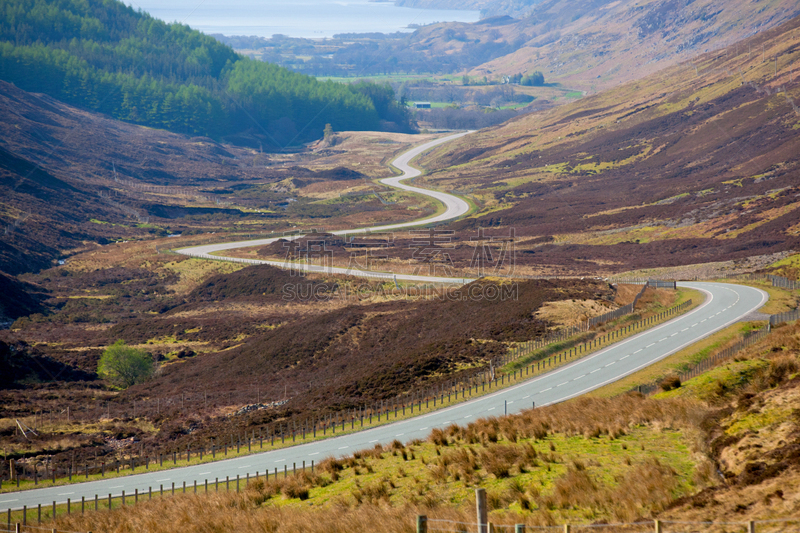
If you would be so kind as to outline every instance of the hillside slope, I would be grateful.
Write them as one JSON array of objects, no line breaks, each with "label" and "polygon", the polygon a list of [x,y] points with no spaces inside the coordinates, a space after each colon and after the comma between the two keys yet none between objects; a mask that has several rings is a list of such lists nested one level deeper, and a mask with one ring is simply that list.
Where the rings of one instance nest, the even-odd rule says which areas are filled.
[{"label": "hillside slope", "polygon": [[337,130],[375,130],[391,122],[390,129],[409,129],[402,110],[394,104],[390,89],[371,85],[351,86],[317,80],[267,63],[249,60],[212,38],[179,23],[167,24],[120,2],[102,0],[50,2],[43,0],[7,0],[0,8],[0,79],[11,82],[28,91],[41,92],[76,106],[110,115],[114,118],[183,133],[220,138],[248,133],[252,144],[282,148],[320,137],[327,122]]},{"label": "hillside slope", "polygon": [[[494,80],[504,76],[542,71],[547,82],[555,82],[590,93],[650,74],[705,52],[723,47],[762,31],[775,27],[800,14],[800,6],[790,0],[772,0],[768,2],[690,0],[603,0],[479,1],[463,4],[463,8],[480,8],[487,18],[477,23],[449,23],[423,27],[385,58],[394,55],[402,61],[407,54],[438,57],[444,68],[460,68],[474,78]],[[404,0],[401,5],[455,7],[453,2],[445,0]]]},{"label": "hillside slope", "polygon": [[[293,408],[329,406],[333,403],[344,406],[394,397],[397,393],[467,368],[480,367],[506,351],[509,344],[540,336],[552,325],[535,314],[545,302],[568,300],[613,300],[613,290],[603,282],[531,280],[519,285],[517,299],[443,299],[352,305],[327,311],[331,301],[346,300],[343,286],[321,283],[316,293],[301,285],[314,281],[300,281],[272,266],[254,266],[235,273],[212,278],[186,298],[189,303],[154,318],[149,316],[119,323],[108,332],[109,337],[122,338],[130,343],[141,344],[162,333],[187,330],[197,325],[201,316],[208,324],[205,328],[220,327],[219,310],[209,303],[215,301],[231,302],[250,296],[262,305],[274,298],[276,304],[291,298],[318,309],[318,313],[279,319],[280,327],[256,332],[236,346],[177,365],[166,367],[159,378],[131,389],[127,394],[153,396],[173,394],[177,388],[188,392],[207,384],[219,390],[233,390],[257,376],[271,376],[259,382],[263,395],[278,398],[288,384]],[[304,298],[300,295],[323,294],[318,298]],[[252,295],[250,286],[260,287]],[[293,292],[287,293],[286,286],[294,287]]]},{"label": "hillside slope", "polygon": [[[797,199],[800,145],[800,124],[798,64],[800,57],[800,17],[735,45],[575,103],[513,120],[502,126],[478,132],[443,148],[422,161],[426,168],[439,169],[425,176],[429,184],[450,190],[468,191],[483,206],[480,213],[453,226],[470,233],[483,226],[507,234],[510,227],[523,236],[518,245],[517,264],[537,269],[558,266],[564,271],[582,274],[730,259],[800,247],[800,204]],[[763,48],[767,61],[746,51]]]},{"label": "hillside slope", "polygon": [[[383,220],[404,220],[421,216],[419,211],[406,209],[408,205],[418,206],[416,197],[397,198],[396,204],[384,206],[377,198],[358,199],[337,198],[335,190],[364,185],[365,175],[339,165],[359,165],[364,158],[356,155],[331,162],[324,158],[338,154],[340,150],[319,150],[274,156],[252,149],[220,144],[207,137],[191,137],[114,120],[102,114],[80,110],[46,95],[23,91],[12,84],[0,82],[0,271],[12,274],[40,270],[78,249],[131,239],[165,236],[169,233],[199,233],[245,229],[250,232],[281,231],[304,220],[315,226],[368,212]],[[382,158],[416,141],[414,137],[398,135],[402,142],[384,142],[379,135],[364,141],[374,160],[371,168],[386,168]],[[321,199],[305,196],[315,185],[328,192]],[[318,173],[300,165],[313,166],[322,159]],[[347,228],[360,222],[345,221]],[[292,198],[292,208],[282,208]]]}]

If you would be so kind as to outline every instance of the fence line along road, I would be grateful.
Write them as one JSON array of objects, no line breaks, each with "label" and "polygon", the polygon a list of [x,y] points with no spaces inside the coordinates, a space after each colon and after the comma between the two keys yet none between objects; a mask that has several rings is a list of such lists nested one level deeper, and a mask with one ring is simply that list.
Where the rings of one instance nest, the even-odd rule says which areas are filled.
[{"label": "fence line along road", "polygon": [[[67,497],[93,499],[95,494],[133,494],[135,490],[143,492],[162,483],[191,486],[195,482],[235,475],[252,476],[257,472],[291,469],[330,456],[346,456],[355,451],[398,440],[407,441],[426,438],[433,428],[445,428],[451,424],[465,424],[477,418],[508,414],[573,398],[629,375],[689,346],[699,340],[729,326],[763,305],[767,298],[767,294],[754,287],[713,283],[687,283],[679,285],[705,292],[708,296],[703,304],[664,323],[632,335],[599,350],[542,374],[531,377],[516,370],[520,382],[442,409],[395,421],[393,411],[391,423],[360,431],[290,447],[223,460],[160,471],[151,471],[127,476],[61,486],[42,488],[0,495],[0,509],[6,506],[16,509],[65,501]],[[351,427],[361,419],[351,419]]]},{"label": "fence line along road", "polygon": [[[79,420],[84,421],[99,421],[104,419],[157,416],[180,410],[203,409],[235,405],[244,405],[242,412],[279,407],[286,404],[289,400],[266,401],[259,386],[252,387],[216,393],[206,391],[185,393],[169,397],[152,397],[123,403],[107,399],[99,398],[81,408],[62,409],[56,406],[21,418],[38,431],[61,421]],[[591,328],[633,313],[638,302],[648,287],[646,283],[631,303],[612,311],[590,318],[578,325],[552,331],[539,338],[521,343],[511,348],[506,355],[497,357],[492,362],[492,367],[497,368],[520,359],[549,346],[567,341],[580,334],[589,332]],[[469,382],[473,383],[476,376],[484,374],[484,369],[468,377],[460,376],[450,385],[440,385],[423,392],[417,392],[413,397],[427,398],[445,391],[466,388]],[[587,352],[590,346],[604,345],[610,340],[617,338],[612,332],[598,340],[588,339],[583,342],[584,347],[567,350],[567,357]],[[641,323],[626,325],[626,333],[649,325],[653,321],[641,321]],[[686,308],[685,303],[681,308],[656,315],[656,320]],[[377,406],[365,406],[361,409],[366,413],[370,410],[377,412]],[[398,402],[405,395],[398,396]]]},{"label": "fence line along road", "polygon": [[414,524],[416,533],[533,533],[537,532],[564,533],[692,533],[696,532],[711,533],[779,533],[800,532],[800,519],[785,519],[738,521],[685,521],[661,519],[628,523],[590,524],[564,524],[545,526],[520,523],[512,524],[504,524],[489,522],[462,522],[445,519],[430,518],[424,515],[418,515]]},{"label": "fence line along road", "polygon": [[686,533],[700,531],[707,533],[730,533],[738,531],[749,533],[764,533],[798,531],[799,519],[792,518],[782,519],[739,521],[683,521],[658,518],[654,520],[631,523],[574,524],[550,525],[528,525],[524,523],[508,524],[493,523],[489,520],[486,490],[478,487],[475,491],[476,501],[476,522],[469,522],[430,518],[425,515],[416,515],[416,533],[525,533],[529,530],[534,531],[562,531],[569,533],[581,531],[611,533]]},{"label": "fence line along road", "polygon": [[[435,387],[414,391],[391,400],[367,404],[345,412],[334,412],[270,425],[256,433],[231,435],[212,438],[210,444],[199,448],[180,450],[174,446],[157,450],[141,446],[139,450],[125,450],[126,457],[105,457],[75,462],[74,457],[59,464],[46,461],[10,462],[10,479],[19,489],[21,480],[26,479],[36,487],[39,483],[57,485],[57,478],[85,479],[110,476],[123,470],[133,473],[138,469],[163,468],[165,460],[175,466],[185,457],[186,465],[204,458],[228,457],[229,446],[232,454],[239,455],[244,447],[249,454],[255,447],[263,451],[265,439],[268,448],[306,442],[319,436],[335,435],[340,425],[340,433],[372,426],[374,422],[388,424],[393,413],[395,422],[400,416],[413,415],[415,406],[418,414],[433,409],[446,407],[459,402],[459,392],[462,402],[477,395],[511,385],[574,360],[680,313],[693,306],[690,300],[653,316],[591,338],[586,338],[551,355],[543,354],[539,358],[528,361],[524,366],[503,371],[502,367],[529,356],[547,345],[540,341],[530,341],[514,349],[506,355],[495,359],[490,369],[482,369],[471,375],[461,375]],[[143,416],[159,414],[162,398],[138,402],[138,413]],[[75,419],[84,419],[110,412],[109,403],[101,404],[82,413],[72,413]],[[182,395],[179,402],[173,402],[173,409],[185,410],[187,395]],[[197,398],[205,408],[210,404],[204,392]],[[245,407],[244,411],[266,408],[262,403]],[[613,313],[602,316],[617,318]],[[168,412],[166,401],[163,412]],[[137,406],[134,402],[133,409],[135,415]]]}]

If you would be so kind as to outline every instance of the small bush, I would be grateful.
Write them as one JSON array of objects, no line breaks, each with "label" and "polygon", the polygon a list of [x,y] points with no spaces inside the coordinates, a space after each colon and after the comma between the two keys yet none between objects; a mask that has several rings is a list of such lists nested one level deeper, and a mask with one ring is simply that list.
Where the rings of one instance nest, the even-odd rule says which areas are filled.
[{"label": "small bush", "polygon": [[681,383],[680,378],[676,375],[671,375],[666,377],[661,381],[660,386],[664,391],[668,391],[679,388],[681,387]]},{"label": "small bush", "polygon": [[445,446],[449,445],[447,437],[444,432],[444,431],[438,428],[434,428],[431,432],[428,438],[430,442],[438,446]]},{"label": "small bush", "polygon": [[149,379],[153,374],[155,369],[152,356],[143,350],[127,346],[123,340],[118,340],[106,349],[98,362],[98,375],[112,385],[121,388],[126,388]]},{"label": "small bush", "polygon": [[281,491],[286,498],[291,499],[297,498],[303,501],[307,500],[309,497],[309,488],[301,483],[297,478],[293,477],[283,484]]}]

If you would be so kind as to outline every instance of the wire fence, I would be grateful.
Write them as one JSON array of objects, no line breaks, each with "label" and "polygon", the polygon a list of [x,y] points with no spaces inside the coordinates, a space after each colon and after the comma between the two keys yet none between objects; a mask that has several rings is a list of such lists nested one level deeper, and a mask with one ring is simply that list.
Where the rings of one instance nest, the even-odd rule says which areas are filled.
[{"label": "wire fence", "polygon": [[[0,517],[0,531],[34,531],[42,528],[42,524],[53,524],[59,517],[75,515],[83,515],[89,512],[119,509],[157,498],[162,498],[185,494],[238,493],[246,490],[249,484],[260,480],[264,482],[276,481],[281,478],[286,479],[292,476],[303,475],[309,471],[314,474],[314,462],[307,468],[304,460],[302,468],[295,466],[291,469],[285,468],[280,472],[276,467],[271,473],[268,469],[250,474],[237,475],[233,477],[217,478],[178,484],[174,482],[166,486],[162,483],[157,487],[148,487],[146,491],[136,489],[132,492],[121,491],[120,493],[103,495],[95,494],[94,498],[81,497],[79,501],[68,498],[64,501],[12,509],[8,508]],[[46,531],[55,531],[50,527],[46,527]],[[60,530],[64,533],[77,533]]]},{"label": "wire fence", "polygon": [[[800,308],[792,311],[771,315],[766,327],[746,335],[742,340],[731,346],[722,350],[687,368],[676,376],[679,382],[683,382],[693,378],[709,370],[730,359],[743,350],[759,342],[768,336],[773,327],[783,323],[800,319]],[[648,395],[662,390],[669,390],[672,386],[669,381],[645,383],[630,390],[635,391]]]},{"label": "wire fence", "polygon": [[0,532],[21,533],[37,533],[41,532],[54,533],[87,533],[85,532],[79,532],[49,527],[33,526],[17,523],[15,524],[6,524],[0,525]]},{"label": "wire fence", "polygon": [[590,533],[769,533],[800,532],[800,519],[791,518],[785,519],[742,521],[692,521],[668,520],[645,520],[629,523],[562,524],[554,525],[533,525],[524,523],[506,524],[489,522],[485,523],[475,523],[429,518],[425,516],[417,516],[416,527],[417,533],[518,533],[541,532]]},{"label": "wire fence", "polygon": [[726,274],[716,271],[712,271],[707,273],[697,273],[690,276],[673,280],[656,280],[651,278],[637,277],[618,278],[613,276],[607,279],[611,282],[622,284],[643,284],[649,282],[651,287],[658,288],[675,288],[678,280],[690,281],[713,280],[726,278],[731,280],[764,282],[769,283],[774,287],[782,288],[790,290],[800,290],[800,281],[776,275],[747,273],[741,274]]},{"label": "wire fence", "polygon": [[662,390],[668,390],[677,386],[681,383],[700,375],[728,360],[741,351],[748,347],[753,345],[767,337],[771,329],[769,325],[765,328],[751,333],[743,339],[735,344],[708,357],[677,374],[677,382],[672,378],[662,381],[643,384],[631,389],[631,392],[639,392],[646,395],[653,394]]},{"label": "wire fence", "polygon": [[587,320],[587,329],[596,325],[616,319],[634,312],[636,306],[650,284],[649,281],[644,283],[642,288],[631,303],[612,311],[596,317],[593,317]]},{"label": "wire fence", "polygon": [[[556,340],[548,350],[536,351],[549,346],[546,341],[530,341],[515,348],[505,355],[493,361],[489,367],[455,377],[431,387],[418,389],[400,397],[366,404],[348,410],[316,413],[303,417],[291,417],[247,432],[213,438],[208,442],[180,448],[174,441],[155,449],[132,441],[109,457],[71,457],[57,461],[52,456],[34,456],[8,462],[8,480],[19,487],[31,488],[43,483],[55,485],[60,478],[72,481],[73,477],[84,480],[122,473],[134,473],[138,469],[162,468],[165,464],[191,464],[259,450],[272,449],[378,425],[434,410],[520,382],[586,355],[659,322],[676,315],[691,307],[692,301],[688,301],[647,318],[624,325],[617,329],[560,344]],[[133,414],[144,417],[167,412],[160,399],[138,400],[135,405],[120,405],[118,409],[133,408],[133,412],[120,413],[128,418]],[[183,394],[169,405],[173,413],[186,412],[192,408],[208,407],[207,393]],[[101,405],[66,413],[68,419],[88,421],[111,416],[111,401]],[[274,407],[274,404],[251,404],[240,408],[238,412]],[[35,425],[35,421],[26,420],[20,428],[23,432]]]},{"label": "wire fence", "polygon": [[639,277],[627,278],[618,278],[612,277],[608,279],[616,284],[626,284],[637,285],[641,284],[648,285],[653,288],[658,288],[677,289],[677,281],[673,280],[663,280],[651,278],[643,278]]},{"label": "wire fence", "polygon": [[772,326],[776,326],[783,323],[800,319],[800,308],[794,310],[782,313],[775,314],[770,316],[769,323]]}]

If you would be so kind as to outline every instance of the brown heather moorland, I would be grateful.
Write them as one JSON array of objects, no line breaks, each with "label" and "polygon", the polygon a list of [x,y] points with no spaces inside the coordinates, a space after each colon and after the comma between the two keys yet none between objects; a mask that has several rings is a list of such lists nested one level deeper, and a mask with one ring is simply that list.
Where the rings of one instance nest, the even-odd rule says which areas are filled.
[{"label": "brown heather moorland", "polygon": [[[107,446],[107,438],[134,438],[128,445],[154,451],[202,446],[222,436],[262,430],[289,416],[316,416],[396,397],[484,368],[515,344],[532,339],[572,321],[576,312],[589,317],[629,302],[638,289],[616,291],[605,282],[594,280],[531,280],[518,283],[511,299],[440,298],[441,290],[431,286],[409,296],[389,283],[340,278],[302,277],[268,266],[247,267],[153,252],[150,244],[133,242],[78,255],[62,266],[22,277],[42,290],[44,311],[20,319],[0,336],[6,391],[0,393],[3,419],[10,420],[72,406],[74,414],[107,401],[125,406],[139,400],[139,417],[119,416],[84,427],[79,419],[26,441],[11,424],[3,438],[18,459],[46,453],[61,461],[75,453],[78,457],[113,456],[122,451]],[[153,379],[124,391],[109,390],[94,375],[102,349],[120,338],[153,354],[161,367]],[[143,411],[143,400],[206,392],[227,397],[196,411]],[[668,290],[643,297],[639,312],[649,314],[670,305],[676,296]],[[290,399],[283,407],[229,417],[234,410],[256,401],[256,389],[262,401]],[[473,284],[482,294],[509,282],[485,280]]]},{"label": "brown heather moorland", "polygon": [[418,218],[436,210],[412,195],[392,194],[392,204],[385,205],[372,195],[338,197],[340,193],[374,189],[371,178],[392,175],[387,163],[396,153],[433,137],[365,132],[337,134],[338,149],[320,143],[288,153],[266,153],[250,148],[220,144],[208,138],[191,137],[124,123],[66,105],[45,95],[28,93],[0,80],[0,223],[5,228],[0,244],[0,271],[11,275],[46,269],[59,259],[112,242],[152,238],[173,234],[233,233],[241,235],[280,232],[297,227],[354,227],[373,221],[402,221]]},{"label": "brown heather moorland", "polygon": [[[11,446],[13,459],[53,458],[62,465],[95,457],[123,457],[131,450],[172,451],[292,419],[396,397],[483,367],[513,346],[569,323],[571,313],[601,312],[629,300],[633,290],[615,291],[600,275],[784,253],[800,244],[798,189],[798,84],[794,67],[800,53],[800,18],[743,42],[580,101],[473,134],[423,157],[421,184],[465,194],[478,210],[455,223],[451,259],[464,271],[474,266],[475,237],[485,227],[491,236],[515,234],[516,274],[572,274],[576,279],[520,281],[517,299],[503,301],[459,299],[408,298],[392,283],[325,277],[297,277],[283,270],[190,259],[167,251],[176,246],[293,229],[350,227],[370,221],[411,220],[434,210],[408,195],[365,195],[386,159],[420,137],[338,135],[338,143],[318,144],[298,154],[268,154],[121,124],[0,84],[2,147],[2,222],[9,228],[0,246],[0,269],[19,276],[3,279],[3,320],[19,318],[0,338],[2,442]],[[630,396],[608,400],[584,399],[432,434],[428,442],[400,443],[324,464],[315,476],[251,486],[244,494],[156,501],[129,510],[62,519],[57,527],[74,530],[151,530],[172,529],[308,531],[364,530],[377,524],[387,531],[408,531],[414,513],[470,521],[472,487],[487,484],[495,520],[545,524],[683,516],[698,520],[789,515],[798,511],[797,481],[798,329],[788,325],[735,361],[652,399]],[[257,388],[260,400],[290,399],[282,407],[229,416],[253,398],[189,413],[167,412],[64,425],[25,442],[13,425],[14,418],[75,406],[178,396],[210,390],[224,394]],[[124,391],[111,390],[95,377],[102,349],[119,339],[149,351],[160,364],[155,378]],[[401,236],[387,249],[387,264],[412,264],[412,237]],[[676,295],[650,292],[640,301],[642,314],[668,306]],[[252,253],[275,258],[284,247],[281,243]],[[495,287],[509,283],[495,278],[475,281],[473,287]],[[794,277],[798,268],[792,261],[771,270]],[[335,258],[343,261],[351,251],[332,241]],[[346,169],[350,149],[359,156]]]},{"label": "brown heather moorland", "polygon": [[568,105],[520,117],[495,128],[480,131],[441,147],[420,161],[428,170],[423,182],[444,189],[465,191],[481,207],[477,213],[450,225],[465,243],[483,227],[489,235],[508,235],[510,227],[516,231],[518,272],[586,275],[611,274],[634,269],[672,266],[737,259],[793,249],[800,245],[800,205],[797,201],[800,145],[797,129],[800,122],[800,17],[739,43]]}]

